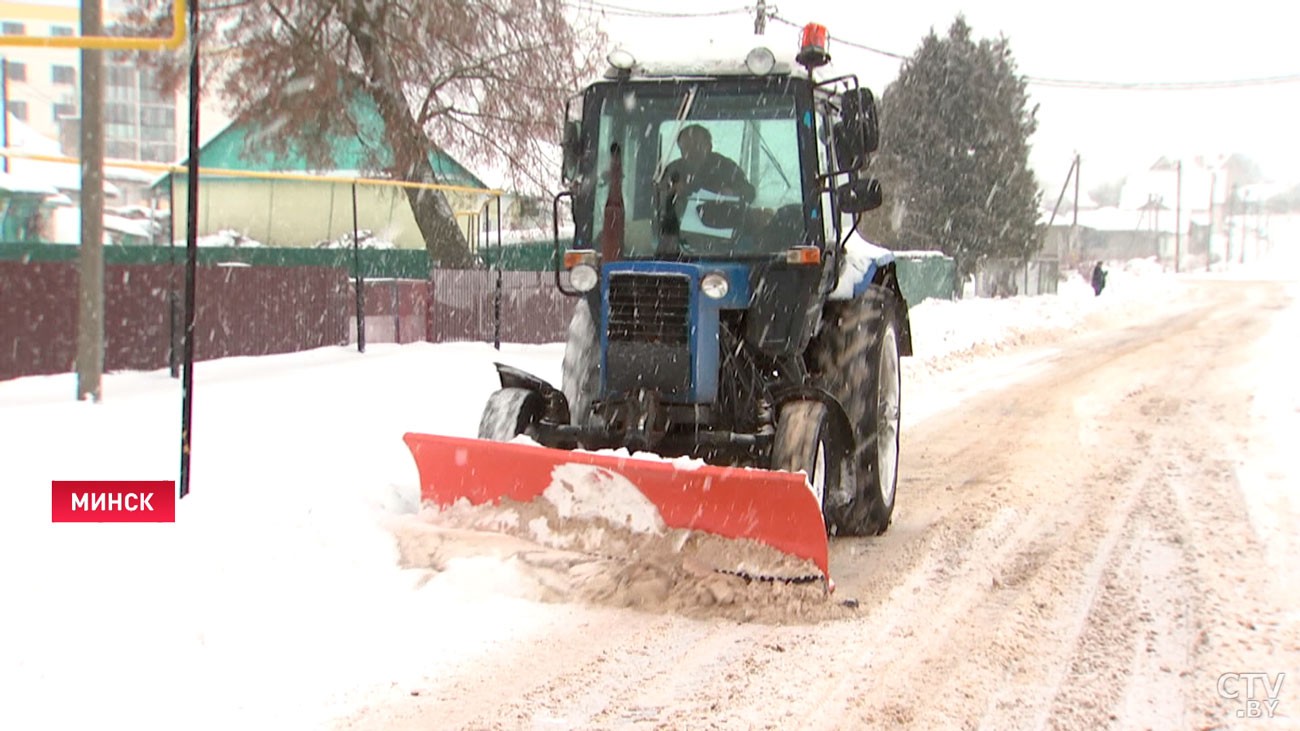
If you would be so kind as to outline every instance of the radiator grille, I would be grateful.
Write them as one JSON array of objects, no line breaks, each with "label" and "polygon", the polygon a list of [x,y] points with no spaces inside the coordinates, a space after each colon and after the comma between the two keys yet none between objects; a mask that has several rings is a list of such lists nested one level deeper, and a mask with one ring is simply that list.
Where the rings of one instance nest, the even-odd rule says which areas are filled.
[{"label": "radiator grille", "polygon": [[688,340],[690,291],[691,281],[689,277],[675,274],[659,275],[616,273],[610,277],[608,339],[612,341],[672,344],[686,344]]}]

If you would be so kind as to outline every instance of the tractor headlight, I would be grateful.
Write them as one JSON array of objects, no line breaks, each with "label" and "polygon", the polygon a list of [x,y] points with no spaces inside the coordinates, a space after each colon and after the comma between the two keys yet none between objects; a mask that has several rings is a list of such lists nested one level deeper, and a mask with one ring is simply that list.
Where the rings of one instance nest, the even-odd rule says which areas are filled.
[{"label": "tractor headlight", "polygon": [[599,280],[599,275],[595,267],[589,264],[583,263],[572,267],[570,271],[570,283],[573,288],[581,292],[588,292],[595,288]]},{"label": "tractor headlight", "polygon": [[753,49],[749,52],[745,59],[745,64],[747,68],[752,74],[759,75],[765,75],[772,72],[776,64],[775,56],[771,50],[765,47],[760,46]]},{"label": "tractor headlight", "polygon": [[607,55],[607,62],[613,67],[620,70],[625,71],[631,70],[635,65],[636,61],[632,53],[625,49],[621,48],[616,48]]},{"label": "tractor headlight", "polygon": [[729,284],[725,276],[719,272],[712,272],[703,277],[700,284],[701,291],[708,297],[715,300],[723,298],[729,292]]}]

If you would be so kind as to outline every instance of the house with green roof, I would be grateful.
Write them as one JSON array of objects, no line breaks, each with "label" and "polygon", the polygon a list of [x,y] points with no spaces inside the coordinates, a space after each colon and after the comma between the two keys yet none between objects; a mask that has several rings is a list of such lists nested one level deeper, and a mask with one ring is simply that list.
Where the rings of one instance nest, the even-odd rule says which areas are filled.
[{"label": "house with green roof", "polygon": [[[291,180],[200,174],[198,228],[200,237],[229,230],[268,246],[309,247],[351,238],[353,229],[352,184],[325,180]],[[328,169],[311,166],[304,155],[293,150],[277,157],[257,141],[268,132],[262,127],[236,122],[230,124],[201,147],[200,163],[203,168],[257,172],[284,172],[341,177],[373,177],[364,171],[377,158],[381,166],[392,156],[382,134],[383,124],[368,98],[355,105],[360,131],[355,135],[334,139]],[[375,245],[414,249],[425,248],[403,189],[397,186],[360,183],[357,187],[357,228],[370,231]],[[176,238],[182,238],[187,214],[187,173],[167,173],[152,184],[160,199],[170,199]],[[432,145],[428,156],[440,183],[479,189],[487,188],[480,179],[444,150]],[[472,245],[479,230],[476,215],[488,200],[486,193],[448,192],[448,199]]]}]

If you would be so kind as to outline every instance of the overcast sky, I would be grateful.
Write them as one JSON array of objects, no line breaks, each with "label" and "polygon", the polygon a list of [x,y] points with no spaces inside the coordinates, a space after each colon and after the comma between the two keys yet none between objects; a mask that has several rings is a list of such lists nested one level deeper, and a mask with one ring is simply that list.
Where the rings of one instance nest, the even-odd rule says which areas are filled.
[{"label": "overcast sky", "polygon": [[[1217,81],[1300,74],[1300,2],[1230,1],[1098,0],[1073,5],[1017,2],[957,2],[941,0],[877,3],[841,0],[804,0],[785,3],[773,2],[779,15],[797,23],[821,22],[837,37],[909,56],[932,26],[942,36],[958,13],[964,13],[977,38],[1007,35],[1020,72],[1027,76],[1119,82]],[[1030,86],[1031,102],[1041,104],[1030,162],[1048,189],[1063,182],[1075,150],[1083,156],[1083,188],[1150,166],[1160,156],[1192,158],[1238,152],[1251,156],[1275,182],[1300,183],[1300,82],[1228,89],[1187,91],[1101,91]],[[665,43],[685,54],[711,36],[735,42],[753,36],[753,14],[706,18],[632,18],[610,13],[601,21],[612,42],[636,49]],[[832,42],[831,49],[837,71],[853,73],[879,93],[897,76],[900,61]],[[756,0],[661,0],[648,8],[664,12],[695,12],[736,9]],[[769,21],[764,43],[796,47],[798,29]],[[610,5],[633,6],[631,0],[607,0]]]}]

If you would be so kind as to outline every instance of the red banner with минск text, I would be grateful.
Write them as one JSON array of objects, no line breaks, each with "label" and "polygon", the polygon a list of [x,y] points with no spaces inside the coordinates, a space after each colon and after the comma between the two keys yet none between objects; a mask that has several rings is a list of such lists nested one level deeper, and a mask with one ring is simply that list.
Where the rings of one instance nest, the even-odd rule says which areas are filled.
[{"label": "red banner with \u043c\u0438\u043d\u0441\u043a text", "polygon": [[52,481],[52,522],[175,522],[176,491],[174,481]]}]

